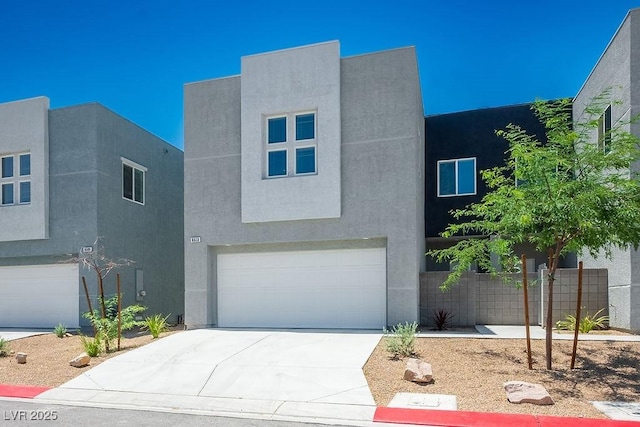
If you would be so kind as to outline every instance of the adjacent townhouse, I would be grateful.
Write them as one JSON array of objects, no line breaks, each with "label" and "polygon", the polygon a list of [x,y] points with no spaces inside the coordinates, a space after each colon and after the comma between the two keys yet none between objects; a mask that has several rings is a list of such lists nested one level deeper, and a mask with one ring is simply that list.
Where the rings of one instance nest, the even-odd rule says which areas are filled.
[{"label": "adjacent townhouse", "polygon": [[[625,125],[623,129],[640,137],[640,124],[637,120],[640,113],[640,9],[634,9],[629,11],[625,18],[575,98],[573,104],[573,115],[575,121],[585,120],[585,109],[591,99],[602,94],[606,90],[611,90],[611,99],[619,102],[604,107],[599,122],[599,129],[591,134],[594,144],[600,144],[606,151],[606,140],[603,135],[621,122],[628,122],[633,118],[637,119],[634,123]],[[611,326],[640,331],[640,253],[636,250],[614,250],[611,261],[602,255],[594,259],[585,254],[584,261],[586,267],[608,268],[609,284],[609,313]]]},{"label": "adjacent townhouse", "polygon": [[424,117],[415,48],[406,48],[342,58],[338,41],[320,44],[242,57],[240,75],[186,84],[184,91],[185,151],[185,322],[188,327],[366,328],[378,329],[399,322],[419,320],[419,273],[424,270]]},{"label": "adjacent townhouse", "polygon": [[[68,262],[101,250],[94,243],[99,236],[106,256],[113,259],[125,258],[135,261],[131,266],[119,269],[124,305],[139,303],[148,307],[147,313],[171,314],[173,320],[183,313],[183,153],[171,145],[97,103],[52,109],[48,98],[41,97],[0,104],[0,327],[26,327],[51,328],[61,322],[71,329],[88,323],[80,315],[88,309],[81,277],[85,276],[94,305],[97,289],[95,272],[82,268],[80,262]],[[115,271],[105,281],[105,294],[116,294]]]},{"label": "adjacent townhouse", "polygon": [[[479,203],[488,192],[488,188],[480,176],[480,171],[499,166],[504,166],[506,153],[509,147],[507,141],[496,134],[497,130],[505,129],[510,124],[517,125],[534,135],[541,141],[546,141],[545,129],[531,108],[532,104],[515,105],[428,116],[425,119],[426,138],[425,205],[425,233],[427,249],[441,249],[452,245],[456,239],[443,239],[440,235],[450,223],[456,221],[451,214],[451,210],[462,209],[472,203]],[[521,246],[517,252],[525,253],[530,261],[530,271],[535,271],[536,266],[546,262],[546,256],[535,252],[532,248]],[[427,270],[433,271],[449,270],[450,265],[442,265],[427,257]],[[464,236],[481,238],[487,236]]]}]

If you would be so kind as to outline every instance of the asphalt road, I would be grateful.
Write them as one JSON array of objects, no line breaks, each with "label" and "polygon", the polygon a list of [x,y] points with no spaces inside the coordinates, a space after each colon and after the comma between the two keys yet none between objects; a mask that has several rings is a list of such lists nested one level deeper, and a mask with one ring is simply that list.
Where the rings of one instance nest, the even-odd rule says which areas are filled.
[{"label": "asphalt road", "polygon": [[195,427],[199,426],[218,427],[326,427],[326,424],[315,424],[267,420],[218,417],[213,416],[132,410],[97,408],[81,406],[51,405],[12,399],[0,399],[0,425],[9,427],[38,426],[49,425],[54,426],[74,426],[111,427],[120,425],[157,427],[164,426],[183,426]]}]

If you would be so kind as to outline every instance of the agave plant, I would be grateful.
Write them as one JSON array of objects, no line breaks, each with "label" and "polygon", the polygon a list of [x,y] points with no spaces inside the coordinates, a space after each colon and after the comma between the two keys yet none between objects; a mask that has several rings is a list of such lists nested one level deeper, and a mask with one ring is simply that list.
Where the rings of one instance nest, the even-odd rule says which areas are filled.
[{"label": "agave plant", "polygon": [[[584,317],[582,317],[579,323],[579,333],[588,333],[595,329],[606,329],[609,321],[609,316],[599,316],[605,310],[602,308],[593,315],[591,315],[587,312]],[[574,315],[566,315],[565,319],[556,322],[557,329],[575,331],[576,319]]]}]

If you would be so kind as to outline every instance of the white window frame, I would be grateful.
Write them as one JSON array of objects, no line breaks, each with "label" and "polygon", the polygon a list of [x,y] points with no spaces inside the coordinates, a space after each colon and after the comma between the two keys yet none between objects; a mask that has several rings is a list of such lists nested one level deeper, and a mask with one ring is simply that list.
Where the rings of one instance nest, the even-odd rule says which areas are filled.
[{"label": "white window frame", "polygon": [[[121,183],[120,190],[122,199],[135,203],[139,205],[145,205],[146,201],[146,194],[147,168],[141,165],[126,158],[121,157],[122,164],[120,170]],[[130,199],[124,196],[124,182],[123,169],[125,165],[133,168],[132,177],[132,198]],[[142,198],[142,202],[135,200],[135,171],[136,169],[140,170],[143,174]]]},{"label": "white window frame", "polygon": [[[263,166],[264,170],[263,175],[263,179],[274,179],[301,176],[317,175],[318,171],[318,143],[317,129],[318,117],[317,110],[303,110],[284,114],[283,113],[264,116],[264,135],[263,139],[265,148]],[[314,138],[308,139],[298,140],[296,132],[296,118],[299,116],[313,114],[314,118]],[[314,172],[296,173],[297,165],[297,149],[314,148]],[[269,133],[269,119],[286,118],[286,139],[284,142],[268,143]],[[286,151],[286,174],[273,176],[269,175],[269,153],[275,151]]]},{"label": "white window frame", "polygon": [[[12,158],[13,162],[13,175],[10,177],[2,178],[2,174],[0,170],[0,207],[26,205],[30,205],[32,200],[31,181],[32,183],[31,174],[31,166],[29,175],[21,175],[20,166],[20,157],[26,155],[30,155],[30,151],[24,151],[22,152],[0,155],[0,169],[2,164],[2,159],[7,158]],[[2,196],[2,187],[7,184],[13,184],[13,203],[3,203],[1,198]],[[29,201],[25,202],[21,202],[21,193],[20,184],[28,182],[30,186],[30,194]]]},{"label": "white window frame", "polygon": [[[477,194],[477,157],[467,157],[465,158],[450,159],[440,160],[437,161],[437,197],[453,197],[472,196]],[[459,162],[473,160],[474,169],[473,174],[473,193],[458,193],[458,183],[459,177],[458,166]],[[454,188],[455,192],[452,194],[440,194],[440,183],[441,179],[440,174],[440,165],[443,163],[454,163]]]}]

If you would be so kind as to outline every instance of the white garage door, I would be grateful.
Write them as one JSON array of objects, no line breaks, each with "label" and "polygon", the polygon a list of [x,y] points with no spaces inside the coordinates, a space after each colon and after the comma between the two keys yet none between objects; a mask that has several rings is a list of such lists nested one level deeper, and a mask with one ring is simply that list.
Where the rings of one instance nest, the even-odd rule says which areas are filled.
[{"label": "white garage door", "polygon": [[0,327],[43,328],[53,328],[60,322],[71,328],[77,328],[79,324],[79,299],[78,264],[58,264],[49,265],[0,267]]},{"label": "white garage door", "polygon": [[380,329],[386,325],[386,250],[382,248],[363,249],[257,253],[219,254],[217,258],[218,300],[218,326],[223,327],[323,328],[347,328]]}]

